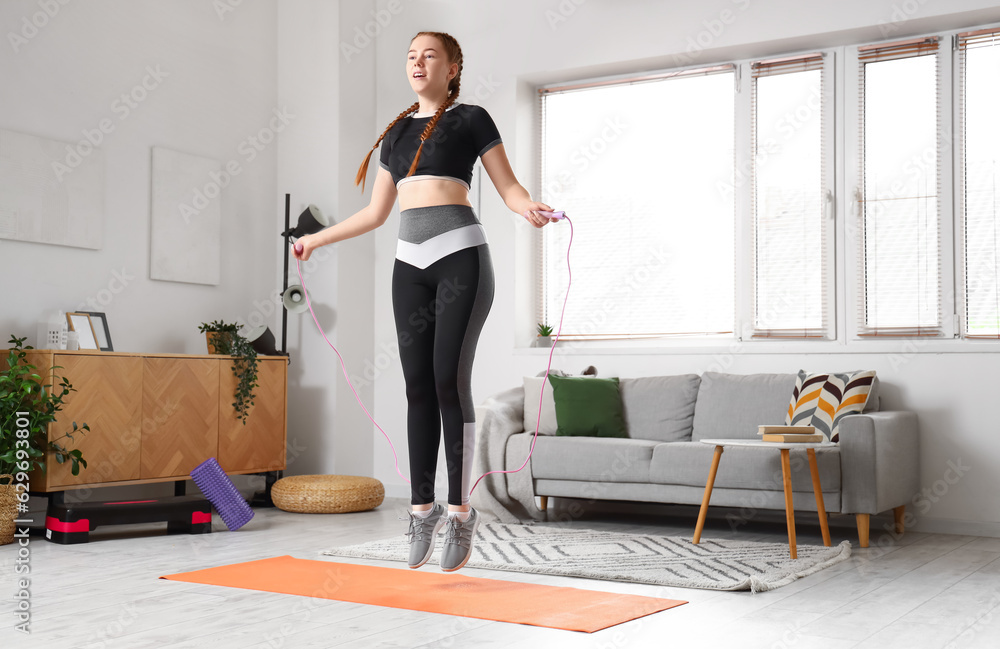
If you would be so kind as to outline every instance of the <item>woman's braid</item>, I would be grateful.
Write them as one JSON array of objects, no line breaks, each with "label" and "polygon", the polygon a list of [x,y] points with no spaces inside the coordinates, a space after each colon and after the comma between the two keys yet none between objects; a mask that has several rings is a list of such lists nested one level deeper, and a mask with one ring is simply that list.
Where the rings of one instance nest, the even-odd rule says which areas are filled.
[{"label": "woman's braid", "polygon": [[[411,41],[420,35],[427,35],[435,37],[442,43],[447,55],[449,63],[458,63],[458,72],[448,85],[449,95],[428,123],[421,135],[421,143],[406,176],[410,176],[414,174],[420,159],[423,143],[430,138],[440,119],[447,109],[455,103],[460,92],[463,57],[461,49],[456,39],[447,33],[437,32],[418,32]],[[372,153],[386,135],[398,121],[417,111],[419,107],[419,100],[397,116],[382,133],[365,158],[356,176],[355,184],[362,184],[363,191],[368,167]]]}]

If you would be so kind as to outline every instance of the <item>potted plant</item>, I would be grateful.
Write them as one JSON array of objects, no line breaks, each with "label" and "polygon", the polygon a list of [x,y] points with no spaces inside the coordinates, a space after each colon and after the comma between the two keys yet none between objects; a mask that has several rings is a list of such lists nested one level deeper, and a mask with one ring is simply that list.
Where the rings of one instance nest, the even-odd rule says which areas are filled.
[{"label": "potted plant", "polygon": [[[57,462],[61,464],[68,460],[72,463],[71,471],[74,476],[79,475],[80,465],[86,468],[87,463],[79,449],[69,450],[59,443],[64,437],[73,442],[75,433],[83,434],[90,429],[88,424],[79,425],[72,421],[72,428],[56,439],[47,441],[48,424],[56,420],[56,414],[61,410],[66,395],[76,390],[65,377],[60,377],[58,394],[53,386],[45,386],[40,375],[34,372],[35,366],[27,362],[25,350],[35,349],[30,346],[21,347],[26,338],[17,338],[12,335],[8,342],[13,345],[8,354],[5,369],[0,370],[0,474],[28,473],[37,468],[46,469],[44,458],[46,450],[54,452]],[[51,366],[53,371],[62,366]]]},{"label": "potted plant", "polygon": [[237,357],[233,362],[231,368],[238,381],[233,405],[245,426],[250,406],[254,404],[253,388],[258,386],[257,363],[257,354],[249,341],[238,332],[240,325],[235,323],[227,324],[220,321],[209,323],[201,323],[198,329],[206,334],[209,354],[231,355]]},{"label": "potted plant", "polygon": [[537,326],[537,330],[538,336],[536,346],[539,347],[551,347],[553,343],[552,342],[551,335],[553,330],[550,326],[540,323]]}]

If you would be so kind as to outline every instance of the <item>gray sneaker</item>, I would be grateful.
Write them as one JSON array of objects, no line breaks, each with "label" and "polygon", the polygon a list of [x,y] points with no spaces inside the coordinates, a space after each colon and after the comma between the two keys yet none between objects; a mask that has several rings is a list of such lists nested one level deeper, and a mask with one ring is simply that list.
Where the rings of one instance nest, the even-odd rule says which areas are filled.
[{"label": "gray sneaker", "polygon": [[435,503],[430,514],[425,518],[415,516],[412,511],[408,512],[410,521],[409,528],[406,534],[409,538],[410,543],[409,568],[418,568],[428,561],[434,550],[436,538],[439,531],[446,522],[446,510],[440,503]]},{"label": "gray sneaker", "polygon": [[440,562],[441,570],[446,571],[454,571],[463,567],[468,561],[472,553],[472,544],[475,537],[479,521],[478,513],[474,508],[470,508],[471,514],[468,520],[463,522],[457,517],[448,517],[445,538]]}]

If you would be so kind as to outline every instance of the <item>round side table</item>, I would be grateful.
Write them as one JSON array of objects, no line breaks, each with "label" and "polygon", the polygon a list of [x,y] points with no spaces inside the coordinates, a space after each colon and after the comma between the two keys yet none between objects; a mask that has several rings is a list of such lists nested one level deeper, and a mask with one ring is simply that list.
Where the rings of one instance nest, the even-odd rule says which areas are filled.
[{"label": "round side table", "polygon": [[829,547],[831,542],[815,453],[815,449],[837,446],[833,442],[811,443],[785,443],[748,439],[701,439],[701,443],[715,445],[715,451],[710,469],[693,539],[693,544],[698,544],[702,533],[714,483],[723,450],[727,446],[759,447],[780,450],[788,537],[791,558],[797,558],[794,514],[789,453],[790,449],[806,449],[824,544]]}]

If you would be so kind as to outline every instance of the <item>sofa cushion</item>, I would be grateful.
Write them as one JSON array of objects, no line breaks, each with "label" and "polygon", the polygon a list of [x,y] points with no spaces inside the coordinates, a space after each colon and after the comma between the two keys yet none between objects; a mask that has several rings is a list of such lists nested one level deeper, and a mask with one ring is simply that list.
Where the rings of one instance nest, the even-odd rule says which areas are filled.
[{"label": "sofa cushion", "polygon": [[[546,378],[546,370],[542,370],[534,377],[523,377],[524,402],[523,407],[523,430],[527,432],[534,432],[537,423],[539,427],[539,434],[556,435],[557,423],[551,384],[547,385],[542,389],[543,383],[547,383]],[[558,376],[570,376],[565,372],[555,368],[548,368],[548,374]],[[539,405],[541,395],[541,416],[539,419]]]},{"label": "sofa cushion", "polygon": [[532,478],[606,482],[649,482],[649,468],[654,448],[661,443],[652,441],[618,438],[538,436],[531,458]]},{"label": "sofa cushion", "polygon": [[[542,435],[555,435],[557,428],[555,405],[551,385],[545,385],[543,391],[543,384],[548,382],[545,377],[523,377],[524,400],[523,415],[523,429],[527,432],[534,432],[537,423],[538,433]],[[539,403],[541,399],[541,415],[539,418]]]},{"label": "sofa cushion", "polygon": [[686,375],[621,378],[620,389],[625,421],[630,438],[667,442],[691,440],[696,401],[701,377],[695,373]]},{"label": "sofa cushion", "polygon": [[876,376],[876,372],[872,370],[843,373],[808,373],[803,370],[799,370],[784,422],[787,425],[815,426],[817,432],[825,435],[828,440],[838,442],[839,425],[843,417],[865,411]]},{"label": "sofa cushion", "polygon": [[557,420],[556,436],[628,437],[623,414],[618,377],[604,379],[588,377],[561,377],[549,375],[548,379],[552,387]]},{"label": "sofa cushion", "polygon": [[[783,490],[782,474],[779,449],[734,446],[725,448],[719,464],[714,487],[756,490]],[[664,484],[674,484],[705,488],[715,446],[698,442],[679,442],[659,445],[654,449],[650,469],[650,482]],[[841,487],[840,447],[816,448],[817,463],[823,492],[839,491]],[[805,449],[792,449],[790,453],[793,491],[813,492],[811,477]]]},{"label": "sofa cushion", "polygon": [[757,439],[758,426],[764,424],[781,424],[785,419],[789,401],[797,378],[797,374],[760,374],[740,375],[706,372],[702,376],[696,401],[692,437],[693,441],[708,438],[732,438]]},{"label": "sofa cushion", "polygon": [[864,412],[867,413],[879,411],[881,406],[880,399],[880,383],[877,374],[874,378]]}]

